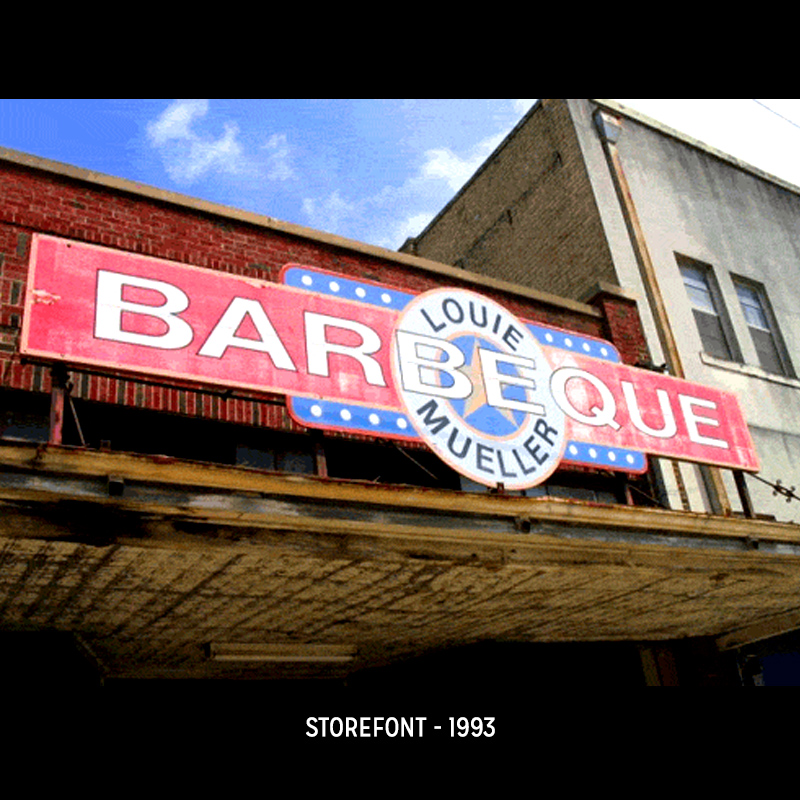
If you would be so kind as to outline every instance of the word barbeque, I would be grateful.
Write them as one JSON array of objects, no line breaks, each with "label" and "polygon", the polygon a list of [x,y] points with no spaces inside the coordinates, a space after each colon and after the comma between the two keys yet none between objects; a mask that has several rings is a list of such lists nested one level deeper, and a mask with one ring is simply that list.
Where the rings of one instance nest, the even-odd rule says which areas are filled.
[{"label": "word barbeque", "polygon": [[20,350],[31,357],[124,372],[286,395],[289,410],[302,425],[404,440],[421,439],[463,476],[486,485],[522,489],[542,483],[562,461],[632,472],[644,471],[647,454],[757,472],[758,458],[735,395],[712,388],[624,365],[610,342],[518,319],[496,301],[471,291],[452,288],[435,289],[415,296],[394,288],[298,265],[286,265],[277,284],[42,235],[35,235]]}]

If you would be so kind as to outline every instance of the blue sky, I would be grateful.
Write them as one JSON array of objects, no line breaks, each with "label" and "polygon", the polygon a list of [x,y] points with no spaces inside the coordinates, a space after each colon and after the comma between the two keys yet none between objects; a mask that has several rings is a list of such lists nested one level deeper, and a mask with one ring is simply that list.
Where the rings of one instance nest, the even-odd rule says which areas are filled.
[{"label": "blue sky", "polygon": [[[251,211],[395,250],[410,235],[419,233],[535,102],[530,99],[238,99],[0,99],[0,146]],[[619,100],[620,102],[800,187],[800,100],[664,100]]]}]

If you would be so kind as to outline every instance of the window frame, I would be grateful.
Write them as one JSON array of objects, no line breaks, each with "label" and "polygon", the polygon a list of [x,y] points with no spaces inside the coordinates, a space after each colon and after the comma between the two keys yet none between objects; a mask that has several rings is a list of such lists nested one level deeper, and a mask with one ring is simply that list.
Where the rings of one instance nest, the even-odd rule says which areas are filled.
[{"label": "window frame", "polygon": [[[791,378],[797,378],[779,326],[766,290],[763,284],[749,278],[731,273],[731,278],[742,315],[743,320],[749,332],[757,360],[756,365],[766,373]],[[754,330],[768,333],[774,353],[775,358],[781,370],[777,371],[766,366],[762,357],[762,348],[754,334]],[[752,323],[746,311],[746,305],[740,293],[740,288],[753,294],[758,304],[758,308],[767,326]]]},{"label": "window frame", "polygon": [[[744,363],[744,359],[719,286],[713,267],[708,264],[675,252],[676,260],[687,300],[691,309],[703,352],[714,359],[736,363]],[[718,322],[721,339],[728,353],[722,354],[709,347],[709,339],[704,337],[704,331],[698,320],[699,313],[708,317],[715,317]],[[685,269],[691,269],[701,274],[712,310],[701,306],[693,301],[689,290],[690,286]]]}]

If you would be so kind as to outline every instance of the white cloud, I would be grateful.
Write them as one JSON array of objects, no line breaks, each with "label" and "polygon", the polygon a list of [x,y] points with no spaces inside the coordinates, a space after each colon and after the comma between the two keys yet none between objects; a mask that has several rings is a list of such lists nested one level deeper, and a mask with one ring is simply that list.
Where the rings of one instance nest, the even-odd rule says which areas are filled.
[{"label": "white cloud", "polygon": [[147,134],[152,144],[160,151],[167,171],[171,178],[180,183],[189,184],[211,172],[238,173],[243,167],[243,147],[238,140],[239,128],[234,122],[224,122],[222,135],[216,138],[201,135],[195,130],[196,122],[206,116],[210,107],[207,100],[176,100],[154,121],[147,125]]},{"label": "white cloud", "polygon": [[291,163],[291,153],[287,138],[285,134],[273,134],[261,148],[267,153],[268,179],[283,181],[295,177],[295,173]]},{"label": "white cloud", "polygon": [[435,215],[434,213],[418,213],[410,216],[402,223],[396,227],[391,236],[385,242],[380,244],[385,247],[395,249],[402,245],[409,237],[414,237],[419,235],[431,221]]},{"label": "white cloud", "polygon": [[208,110],[208,100],[200,99],[193,100],[176,100],[154,121],[147,125],[147,132],[151,142],[157,146],[161,146],[172,140],[191,139],[195,137],[190,128],[193,121],[206,115]]},{"label": "white cloud", "polygon": [[342,197],[337,188],[333,193],[323,200],[318,200],[307,198],[303,201],[303,211],[312,222],[314,227],[330,232],[339,232],[346,228],[349,220],[360,215],[358,204],[349,201]]},{"label": "white cloud", "polygon": [[421,174],[424,178],[443,179],[452,190],[457,191],[471,174],[467,163],[448,148],[428,150],[425,155],[426,160],[423,165]]},{"label": "white cloud", "polygon": [[450,189],[454,192],[458,191],[483,163],[503,139],[505,134],[497,134],[478,143],[467,156],[463,157],[446,148],[433,149],[425,152],[425,161],[421,170],[421,177],[425,179],[440,179],[445,181]]}]

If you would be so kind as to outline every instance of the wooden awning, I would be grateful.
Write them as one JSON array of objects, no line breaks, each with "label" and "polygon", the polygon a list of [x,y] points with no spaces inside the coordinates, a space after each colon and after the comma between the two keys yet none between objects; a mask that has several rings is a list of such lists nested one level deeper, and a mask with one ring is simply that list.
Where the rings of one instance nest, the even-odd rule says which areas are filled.
[{"label": "wooden awning", "polygon": [[449,646],[474,642],[655,641],[712,636],[725,649],[800,627],[800,526],[626,506],[389,486],[285,475],[156,457],[24,444],[0,445],[0,625],[6,629],[72,631],[112,677],[176,677],[336,675]]}]

